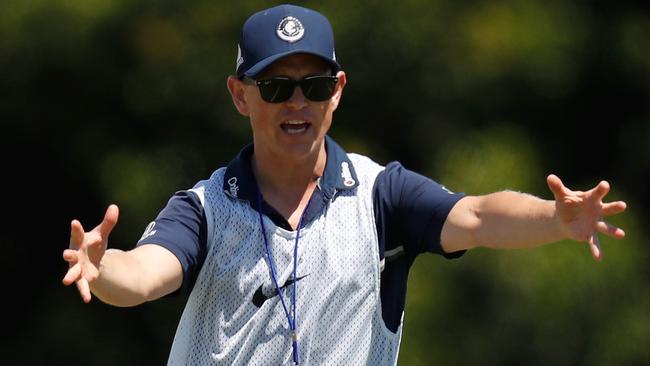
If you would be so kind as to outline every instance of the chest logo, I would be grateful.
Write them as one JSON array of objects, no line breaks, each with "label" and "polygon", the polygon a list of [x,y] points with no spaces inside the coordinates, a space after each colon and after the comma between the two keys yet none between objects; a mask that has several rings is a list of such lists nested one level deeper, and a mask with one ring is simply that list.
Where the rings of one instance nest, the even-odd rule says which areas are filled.
[{"label": "chest logo", "polygon": [[349,168],[349,164],[347,162],[343,162],[341,165],[341,176],[343,179],[343,184],[347,187],[351,187],[352,185],[353,187],[356,182],[352,177],[352,176],[351,172]]},{"label": "chest logo", "polygon": [[[255,306],[259,308],[263,305],[265,301],[270,299],[276,296],[278,296],[278,292],[274,289],[272,294],[266,294],[263,289],[263,285],[260,285],[258,289],[254,293],[252,301]],[[281,290],[304,278],[309,275],[305,275],[303,276],[299,276],[295,281],[293,278],[289,278],[280,288]]]},{"label": "chest logo", "polygon": [[235,177],[231,177],[227,182],[229,186],[229,192],[232,197],[237,198],[239,188],[237,185],[237,178]]}]

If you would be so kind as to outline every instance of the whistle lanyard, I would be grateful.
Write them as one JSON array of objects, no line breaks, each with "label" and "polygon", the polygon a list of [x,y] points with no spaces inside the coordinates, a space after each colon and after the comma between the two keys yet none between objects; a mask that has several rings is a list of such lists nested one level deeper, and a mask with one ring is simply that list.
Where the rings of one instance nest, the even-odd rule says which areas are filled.
[{"label": "whistle lanyard", "polygon": [[299,359],[297,335],[297,330],[296,309],[297,305],[296,300],[297,286],[297,261],[298,263],[297,251],[301,228],[305,210],[301,216],[298,224],[294,248],[293,285],[292,283],[293,289],[291,309],[291,315],[287,308],[285,300],[277,280],[277,276],[274,263],[271,255],[268,241],[266,236],[262,213],[262,195],[258,188],[258,210],[263,239],[266,253],[268,258],[269,266],[271,270],[271,276],[277,292],[282,304],[291,332],[293,355],[294,364],[299,364]]}]

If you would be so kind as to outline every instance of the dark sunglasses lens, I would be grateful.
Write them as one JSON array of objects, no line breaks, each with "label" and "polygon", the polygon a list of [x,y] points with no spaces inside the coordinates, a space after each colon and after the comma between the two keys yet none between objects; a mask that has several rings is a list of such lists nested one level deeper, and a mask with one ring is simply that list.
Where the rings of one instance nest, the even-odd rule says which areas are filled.
[{"label": "dark sunglasses lens", "polygon": [[261,95],[262,99],[270,103],[279,103],[285,101],[290,98],[293,93],[294,88],[294,84],[292,80],[281,78],[271,78],[273,79],[262,80],[260,81],[259,88]]},{"label": "dark sunglasses lens", "polygon": [[[297,82],[287,78],[277,77],[259,81],[258,84],[262,99],[270,103],[280,103],[289,99],[293,94]],[[331,76],[315,76],[302,79],[299,83],[305,97],[312,101],[326,101],[332,97],[336,83],[338,82],[338,78]]]},{"label": "dark sunglasses lens", "polygon": [[313,101],[325,101],[331,98],[333,94],[335,86],[337,82],[337,78],[330,76],[316,76],[314,77],[309,77],[302,80],[301,85],[302,91],[305,96],[309,99]]}]

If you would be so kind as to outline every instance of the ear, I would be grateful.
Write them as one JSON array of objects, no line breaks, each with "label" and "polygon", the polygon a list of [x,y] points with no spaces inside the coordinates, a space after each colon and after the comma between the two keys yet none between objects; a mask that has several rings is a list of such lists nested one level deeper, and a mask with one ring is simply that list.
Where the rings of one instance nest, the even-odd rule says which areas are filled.
[{"label": "ear", "polygon": [[230,75],[227,80],[227,87],[231,95],[233,102],[239,113],[245,116],[249,116],[250,112],[248,106],[245,96],[245,86],[243,82],[234,76]]},{"label": "ear", "polygon": [[335,87],[335,91],[330,101],[332,107],[332,111],[336,110],[341,99],[343,90],[347,82],[346,75],[344,71],[339,71],[336,75],[338,78],[338,82]]}]

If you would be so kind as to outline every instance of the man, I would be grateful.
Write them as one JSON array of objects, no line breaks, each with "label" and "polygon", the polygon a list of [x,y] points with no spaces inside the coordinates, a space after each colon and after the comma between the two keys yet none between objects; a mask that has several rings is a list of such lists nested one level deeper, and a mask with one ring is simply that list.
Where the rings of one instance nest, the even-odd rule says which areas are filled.
[{"label": "man", "polygon": [[588,243],[595,259],[601,259],[597,233],[622,238],[625,232],[605,222],[602,218],[625,211],[625,202],[602,203],[610,185],[604,181],[588,192],[571,191],[553,174],[546,179],[555,201],[547,201],[525,194],[507,191],[481,196],[467,196],[450,192],[445,187],[394,162],[384,167],[363,156],[345,153],[327,134],[347,80],[335,56],[332,29],[327,19],[316,11],[284,4],[252,15],[244,24],[240,37],[236,74],[226,81],[236,109],[250,120],[254,141],[226,166],[215,171],[210,178],[174,195],[130,252],[106,248],[109,235],[118,219],[118,207],[110,205],[101,224],[87,233],[76,219],[72,221],[70,247],[62,256],[71,265],[62,282],[67,285],[75,283],[85,303],[94,295],[108,304],[130,307],[180,291],[190,294],[178,327],[169,359],[169,365],[272,365],[294,363],[313,365],[393,365],[397,361],[408,271],[416,256],[427,251],[454,258],[475,247],[509,248],[530,247],[569,238]]}]

